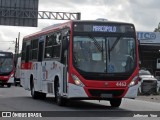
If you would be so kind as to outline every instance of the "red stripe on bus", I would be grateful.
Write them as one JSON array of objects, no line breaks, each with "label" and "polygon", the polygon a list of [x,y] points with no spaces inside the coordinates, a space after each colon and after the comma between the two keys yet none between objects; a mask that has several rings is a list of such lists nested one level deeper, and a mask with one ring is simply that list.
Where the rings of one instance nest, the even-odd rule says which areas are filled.
[{"label": "red stripe on bus", "polygon": [[27,69],[28,70],[32,68],[32,62],[27,62],[29,63],[21,63],[21,69]]}]

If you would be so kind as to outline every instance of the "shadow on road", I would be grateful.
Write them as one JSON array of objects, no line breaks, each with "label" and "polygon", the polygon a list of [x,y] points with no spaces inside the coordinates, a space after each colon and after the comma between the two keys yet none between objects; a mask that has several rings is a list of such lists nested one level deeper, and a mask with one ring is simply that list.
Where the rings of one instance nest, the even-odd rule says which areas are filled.
[{"label": "shadow on road", "polygon": [[[66,108],[70,110],[93,110],[91,111],[96,110],[113,110],[122,111],[126,111],[126,110],[121,108],[117,108],[111,107],[108,101],[104,101],[103,99],[103,101],[93,100],[86,100],[88,101],[84,100],[68,100],[68,101],[65,106],[60,106],[58,107]],[[54,105],[58,106],[56,103],[55,99],[53,98],[55,97],[48,97],[44,100],[39,100],[37,101],[41,101],[45,103]],[[101,103],[102,102],[104,103]]]},{"label": "shadow on road", "polygon": [[16,97],[7,97],[3,98],[3,96],[0,100],[0,110],[2,110],[2,111],[6,109],[10,111],[43,111],[41,112],[45,115],[44,116],[64,117],[115,117],[113,116],[118,117],[116,116],[123,117],[132,116],[135,114],[131,111],[130,111],[120,108],[115,108],[111,107],[108,103],[103,101],[103,103],[95,101],[85,101],[73,100],[66,104],[68,105],[64,106],[58,106],[55,101],[53,97],[47,97],[45,100],[33,99],[29,96],[18,96]]}]

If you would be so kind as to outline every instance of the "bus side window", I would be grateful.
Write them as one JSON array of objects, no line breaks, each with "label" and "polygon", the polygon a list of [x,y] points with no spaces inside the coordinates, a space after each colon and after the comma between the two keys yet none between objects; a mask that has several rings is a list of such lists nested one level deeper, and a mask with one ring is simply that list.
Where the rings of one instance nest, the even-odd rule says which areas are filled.
[{"label": "bus side window", "polygon": [[23,42],[22,47],[22,60],[25,60],[25,56],[26,46],[26,42]]},{"label": "bus side window", "polygon": [[31,42],[31,58],[32,60],[36,60],[38,56],[38,39],[33,39]]},{"label": "bus side window", "polygon": [[52,56],[52,49],[54,38],[54,34],[52,35],[48,35],[46,36],[45,49],[45,54],[44,58],[51,58]]},{"label": "bus side window", "polygon": [[57,33],[56,40],[56,44],[61,44],[61,41],[62,37],[61,33]]},{"label": "bus side window", "polygon": [[62,36],[60,32],[58,33],[56,33],[56,38],[54,39],[53,50],[53,58],[60,58],[61,44],[61,38]]},{"label": "bus side window", "polygon": [[29,62],[29,57],[30,45],[27,45],[26,48],[26,53],[25,62]]}]

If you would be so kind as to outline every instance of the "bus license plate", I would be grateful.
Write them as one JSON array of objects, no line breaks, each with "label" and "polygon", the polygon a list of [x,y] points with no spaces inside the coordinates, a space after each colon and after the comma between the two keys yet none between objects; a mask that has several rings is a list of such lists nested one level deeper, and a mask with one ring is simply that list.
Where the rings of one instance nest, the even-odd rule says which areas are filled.
[{"label": "bus license plate", "polygon": [[101,94],[101,97],[104,98],[112,98],[113,97],[112,94]]}]

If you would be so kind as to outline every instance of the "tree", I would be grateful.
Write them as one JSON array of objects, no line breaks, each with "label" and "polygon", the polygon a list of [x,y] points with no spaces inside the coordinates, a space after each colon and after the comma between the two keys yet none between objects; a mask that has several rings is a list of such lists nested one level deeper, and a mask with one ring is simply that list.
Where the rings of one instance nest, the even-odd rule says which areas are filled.
[{"label": "tree", "polygon": [[160,32],[160,23],[159,23],[157,28],[155,28],[154,32]]}]

